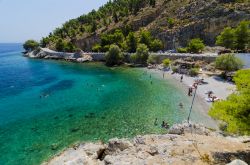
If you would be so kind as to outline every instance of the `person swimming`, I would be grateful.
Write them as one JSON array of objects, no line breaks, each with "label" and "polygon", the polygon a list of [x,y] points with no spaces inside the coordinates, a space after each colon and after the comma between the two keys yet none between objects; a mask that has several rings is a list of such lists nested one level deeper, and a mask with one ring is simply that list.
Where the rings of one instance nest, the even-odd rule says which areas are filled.
[{"label": "person swimming", "polygon": [[156,118],[154,122],[154,125],[157,126],[158,124],[158,119]]},{"label": "person swimming", "polygon": [[182,108],[185,106],[181,103],[179,103],[179,107]]},{"label": "person swimming", "polygon": [[169,124],[167,122],[163,121],[161,127],[164,128],[168,129],[169,128]]}]

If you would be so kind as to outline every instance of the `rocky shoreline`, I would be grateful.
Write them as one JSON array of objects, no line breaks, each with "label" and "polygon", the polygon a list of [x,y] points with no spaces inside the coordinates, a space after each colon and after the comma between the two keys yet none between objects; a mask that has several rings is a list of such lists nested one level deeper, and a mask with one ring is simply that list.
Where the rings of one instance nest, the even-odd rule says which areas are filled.
[{"label": "rocky shoreline", "polygon": [[[74,53],[63,52],[59,52],[52,50],[48,48],[39,48],[37,49],[32,51],[26,52],[23,53],[25,57],[41,59],[46,59],[63,60],[81,63],[95,61],[105,61],[105,53],[97,52],[84,52],[80,50]],[[200,60],[208,62],[213,62],[219,54],[215,53],[211,53],[211,52],[201,54],[181,53],[156,53],[152,52],[148,54],[155,56],[158,56],[159,60],[162,61],[167,58],[171,60],[173,60],[185,58],[191,58],[195,60]],[[130,58],[131,53],[124,53],[125,59],[126,62],[130,63],[131,59]]]},{"label": "rocky shoreline", "polygon": [[42,59],[46,59],[63,60],[68,61],[81,63],[85,62],[98,61],[103,61],[104,59],[104,53],[85,53],[81,51],[76,52],[76,53],[58,52],[51,50],[47,48],[39,48],[36,50],[28,52],[24,52],[24,56],[26,57],[33,58]]},{"label": "rocky shoreline", "polygon": [[108,164],[113,165],[125,165],[129,164],[134,165],[148,165],[159,164],[163,165],[168,164],[226,164],[232,162],[231,164],[239,164],[243,165],[250,162],[250,137],[227,137],[218,132],[215,132],[199,124],[196,124],[184,122],[184,123],[175,125],[170,128],[168,134],[162,135],[152,135],[138,136],[132,139],[112,139],[106,144],[101,142],[93,143],[87,143],[77,144],[67,149],[47,162],[43,163],[43,165],[59,165],[63,164],[86,165],[104,165]]}]

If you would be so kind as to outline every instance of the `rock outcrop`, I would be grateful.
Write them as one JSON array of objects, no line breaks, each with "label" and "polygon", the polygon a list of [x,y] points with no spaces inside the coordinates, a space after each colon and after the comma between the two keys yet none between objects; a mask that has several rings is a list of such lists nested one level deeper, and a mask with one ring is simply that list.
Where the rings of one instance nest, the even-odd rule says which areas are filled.
[{"label": "rock outcrop", "polygon": [[152,135],[138,136],[132,139],[111,139],[108,144],[96,143],[88,143],[77,145],[65,151],[44,164],[51,165],[73,164],[76,165],[129,165],[127,164],[136,165],[153,165],[158,164],[162,165],[169,164],[225,164],[229,163],[234,164],[241,163],[242,165],[250,162],[250,143],[244,143],[236,137],[227,138],[198,124],[192,124],[184,123],[182,124],[174,125],[169,131],[173,134],[157,135]]},{"label": "rock outcrop", "polygon": [[39,48],[39,49],[29,52],[27,52],[23,55],[30,58],[36,58],[51,59],[60,60],[60,59],[69,61],[83,63],[83,62],[98,61],[103,61],[104,59],[104,54],[102,53],[87,53],[80,51],[75,53],[59,52],[54,51],[47,48]]}]

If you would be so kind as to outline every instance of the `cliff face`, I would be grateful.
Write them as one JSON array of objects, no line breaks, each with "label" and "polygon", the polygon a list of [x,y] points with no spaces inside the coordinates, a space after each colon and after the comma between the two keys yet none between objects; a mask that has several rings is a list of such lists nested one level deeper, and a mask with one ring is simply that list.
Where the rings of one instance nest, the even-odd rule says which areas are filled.
[{"label": "cliff face", "polygon": [[[163,41],[165,49],[172,49],[185,46],[190,39],[198,37],[204,40],[205,44],[212,46],[215,44],[215,38],[225,27],[230,26],[235,27],[241,20],[250,20],[250,4],[249,0],[245,0],[245,2],[237,3],[233,0],[156,0],[155,6],[145,5],[141,4],[142,8],[135,14],[130,13],[125,16],[120,16],[118,20],[115,21],[113,14],[117,11],[112,8],[108,15],[103,18],[102,17],[95,20],[96,26],[95,32],[86,31],[78,33],[66,32],[71,37],[66,37],[66,40],[70,40],[78,47],[86,51],[90,51],[93,45],[100,42],[100,34],[112,32],[119,28],[123,29],[127,27],[136,32],[141,28],[147,29],[156,37]],[[87,28],[91,25],[79,21],[70,29],[80,29],[83,27]],[[65,37],[65,32],[60,32],[61,36]],[[54,45],[52,42],[47,45]],[[109,23],[104,23],[107,19]],[[64,31],[63,28],[60,30]]]},{"label": "cliff face", "polygon": [[236,4],[230,5],[226,3],[217,1],[205,1],[199,0],[201,1],[194,1],[181,8],[177,9],[174,13],[176,19],[181,21],[181,23],[172,29],[167,29],[166,31],[158,32],[154,32],[154,26],[157,27],[156,23],[153,27],[152,25],[152,30],[157,37],[164,41],[165,45],[165,48],[170,49],[182,46],[186,46],[188,40],[198,37],[202,39],[208,46],[214,46],[216,37],[224,28],[228,26],[235,27],[240,21],[245,20],[250,20],[250,13],[249,15],[250,8],[250,4]]}]

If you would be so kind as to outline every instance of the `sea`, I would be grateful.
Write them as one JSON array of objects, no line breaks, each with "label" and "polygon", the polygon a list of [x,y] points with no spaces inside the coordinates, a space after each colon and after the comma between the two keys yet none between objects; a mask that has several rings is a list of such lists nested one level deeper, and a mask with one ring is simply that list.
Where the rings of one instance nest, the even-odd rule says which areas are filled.
[{"label": "sea", "polygon": [[[191,103],[191,98],[188,98],[186,92],[179,88],[173,82],[164,80],[160,76],[152,75],[143,69],[123,67],[110,68],[101,63],[88,63],[80,64],[61,61],[34,59],[23,57],[22,52],[23,51],[22,44],[0,44],[0,159],[0,165],[37,165],[49,159],[71,145],[81,142],[98,141],[106,142],[111,138],[130,138],[137,135],[166,133],[166,130],[161,128],[162,121],[166,121],[171,125],[175,123],[179,123],[187,119]],[[200,112],[198,108],[194,107],[191,117],[192,120],[203,122],[210,120],[204,113]],[[183,103],[183,107],[179,107],[179,103]]]}]

